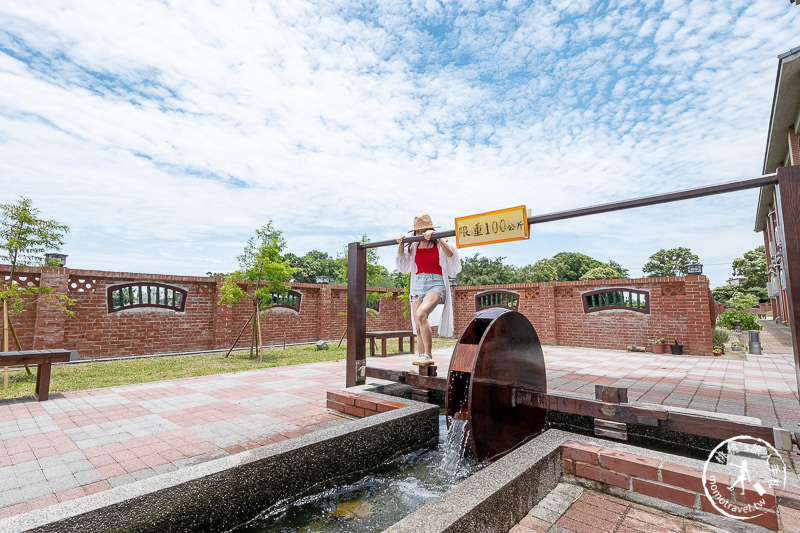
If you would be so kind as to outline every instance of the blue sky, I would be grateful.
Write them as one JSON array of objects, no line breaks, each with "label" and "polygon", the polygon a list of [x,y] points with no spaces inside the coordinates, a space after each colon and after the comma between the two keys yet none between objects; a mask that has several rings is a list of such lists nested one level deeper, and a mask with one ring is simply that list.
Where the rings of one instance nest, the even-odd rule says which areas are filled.
[{"label": "blue sky", "polygon": [[[5,0],[0,11],[0,203],[29,195],[43,215],[71,226],[64,251],[72,268],[193,275],[233,270],[246,240],[268,219],[284,232],[289,251],[301,255],[314,248],[336,255],[361,234],[383,241],[409,229],[414,214],[429,213],[444,229],[453,229],[455,217],[524,204],[538,214],[758,176],[762,168],[778,55],[800,44],[800,8],[786,1],[450,2],[203,2],[38,2]],[[753,230],[757,192],[748,192],[534,226],[531,241],[462,249],[462,257],[476,253],[520,266],[566,251],[585,253],[603,261],[614,259],[638,276],[651,253],[683,245],[698,254],[714,287],[731,276],[730,261],[764,242]],[[381,249],[381,261],[392,270],[394,249]]]}]

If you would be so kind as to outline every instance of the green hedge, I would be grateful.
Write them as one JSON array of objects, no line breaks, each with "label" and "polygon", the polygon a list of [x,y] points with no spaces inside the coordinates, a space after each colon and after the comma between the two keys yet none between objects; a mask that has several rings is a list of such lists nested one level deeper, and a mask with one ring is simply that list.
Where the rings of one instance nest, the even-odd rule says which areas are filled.
[{"label": "green hedge", "polygon": [[730,329],[735,329],[734,322],[736,320],[740,320],[740,326],[742,330],[760,330],[761,326],[757,324],[756,320],[754,315],[739,311],[727,311],[720,314],[717,319],[717,325]]}]

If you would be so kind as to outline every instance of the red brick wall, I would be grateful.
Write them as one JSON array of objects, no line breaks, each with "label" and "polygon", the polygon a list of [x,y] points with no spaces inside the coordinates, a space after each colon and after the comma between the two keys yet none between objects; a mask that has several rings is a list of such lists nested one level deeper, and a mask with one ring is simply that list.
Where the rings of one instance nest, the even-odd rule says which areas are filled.
[{"label": "red brick wall", "polygon": [[[42,286],[52,286],[74,299],[76,303],[70,308],[75,314],[70,319],[55,308],[41,304],[11,318],[23,349],[65,348],[78,350],[82,357],[86,358],[194,351],[229,348],[252,313],[252,306],[245,302],[235,306],[217,305],[222,280],[204,277],[159,275],[64,269],[44,270],[32,267],[24,273],[39,277]],[[292,288],[302,293],[300,313],[277,307],[262,317],[262,341],[266,344],[312,342],[321,339],[340,339],[346,328],[346,287],[310,284],[292,284]],[[177,286],[187,291],[185,312],[156,308],[136,308],[107,313],[106,289],[110,286],[134,281],[158,282]],[[379,315],[367,317],[368,330],[410,329],[410,319],[404,317],[398,292],[385,289],[373,289],[391,296],[381,299]],[[247,347],[250,343],[250,330],[248,326],[236,346]],[[0,265],[0,275],[7,269]]]},{"label": "red brick wall", "polygon": [[[706,496],[703,484],[703,471],[682,465],[590,444],[567,442],[561,447],[565,474],[593,480],[605,485],[614,486],[630,492],[641,494],[697,510],[719,514]],[[773,530],[778,530],[777,510],[775,492],[771,486],[762,487],[763,497],[749,481],[742,482],[743,494],[737,490],[730,491],[731,479],[725,474],[712,471],[714,478],[727,501],[734,501],[741,505],[757,505],[764,513],[747,521]]]},{"label": "red brick wall", "polygon": [[[459,334],[472,318],[475,308],[475,294],[490,289],[512,290],[520,294],[519,309],[530,321],[536,330],[542,344],[618,349],[625,349],[630,345],[646,346],[652,337],[663,336],[672,344],[675,340],[684,345],[684,353],[710,355],[712,350],[711,329],[715,318],[707,278],[700,276],[564,282],[468,287],[454,287],[454,303],[455,331]],[[585,314],[581,295],[594,289],[617,288],[649,291],[650,313],[646,314],[631,310],[605,310]]]},{"label": "red brick wall", "polygon": [[788,134],[788,140],[790,155],[790,165],[796,165],[800,164],[800,136],[795,132],[793,127],[789,127],[787,134]]},{"label": "red brick wall", "polygon": [[[222,280],[204,277],[159,275],[62,269],[45,270],[33,268],[25,273],[42,278],[39,283],[56,287],[76,300],[73,318],[68,318],[53,308],[41,304],[12,319],[24,349],[63,348],[78,350],[85,358],[223,349],[230,346],[252,313],[252,307],[246,303],[235,306],[217,305]],[[520,293],[520,311],[531,321],[543,344],[623,349],[632,344],[643,346],[655,335],[664,336],[670,342],[677,340],[684,345],[684,353],[711,355],[711,334],[714,312],[706,278],[701,276],[579,282],[565,282],[453,288],[455,332],[458,336],[475,313],[475,293],[495,287]],[[302,293],[301,312],[276,308],[263,317],[262,340],[266,344],[292,343],[341,338],[346,328],[346,286],[293,284],[292,288]],[[140,308],[107,313],[106,289],[110,286],[134,281],[159,282],[180,287],[187,291],[186,310],[180,313],[168,309]],[[581,294],[592,290],[613,287],[647,290],[650,295],[650,315],[628,310],[607,310],[584,314]],[[403,316],[403,298],[400,292],[386,289],[372,289],[392,296],[381,299],[380,314],[367,317],[367,330],[411,329],[410,319]],[[237,343],[237,347],[247,347],[251,340],[249,327]],[[0,275],[8,269],[0,264]]]},{"label": "red brick wall", "polygon": [[360,394],[356,394],[343,391],[341,392],[335,392],[329,391],[327,394],[327,400],[326,404],[327,408],[360,418],[366,417],[400,408],[406,407],[404,403],[395,402]]}]

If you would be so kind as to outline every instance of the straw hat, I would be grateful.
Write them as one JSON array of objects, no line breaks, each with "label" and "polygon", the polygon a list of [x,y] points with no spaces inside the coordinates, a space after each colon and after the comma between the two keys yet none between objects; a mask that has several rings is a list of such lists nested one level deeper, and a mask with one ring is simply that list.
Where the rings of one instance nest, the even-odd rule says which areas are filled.
[{"label": "straw hat", "polygon": [[426,214],[414,217],[414,229],[408,232],[412,233],[418,230],[434,229],[441,226],[434,226],[431,217]]}]

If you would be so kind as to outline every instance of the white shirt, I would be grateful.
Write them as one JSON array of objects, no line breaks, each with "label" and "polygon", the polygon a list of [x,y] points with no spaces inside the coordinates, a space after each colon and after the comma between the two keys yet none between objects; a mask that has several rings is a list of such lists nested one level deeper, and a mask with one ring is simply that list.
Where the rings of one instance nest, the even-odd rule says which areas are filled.
[{"label": "white shirt", "polygon": [[[449,278],[454,278],[461,270],[461,265],[456,248],[451,246],[454,255],[448,257],[444,250],[442,245],[437,245],[439,256],[439,262],[442,272],[446,294],[438,331],[440,337],[452,337],[454,328],[452,300],[449,282]],[[407,246],[403,247],[403,253],[396,254],[396,267],[400,273],[411,273],[411,291],[414,292],[417,269],[415,258],[418,242],[413,242],[409,253]],[[412,328],[416,335],[416,326],[412,312]]]}]

